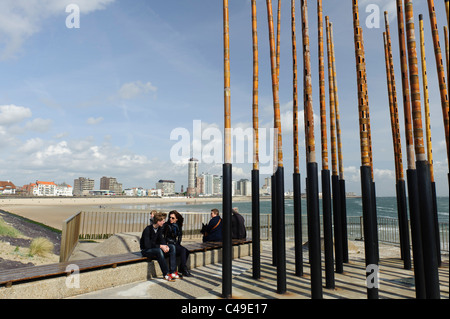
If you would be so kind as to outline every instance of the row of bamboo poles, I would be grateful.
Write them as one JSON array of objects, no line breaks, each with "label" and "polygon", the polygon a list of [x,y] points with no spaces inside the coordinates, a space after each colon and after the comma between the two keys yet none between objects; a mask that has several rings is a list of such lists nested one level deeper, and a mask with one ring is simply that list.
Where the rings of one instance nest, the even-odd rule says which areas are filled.
[{"label": "row of bamboo poles", "polygon": [[[422,123],[422,108],[417,49],[414,28],[413,0],[396,0],[398,27],[407,166],[408,197],[404,177],[397,95],[389,20],[385,12],[385,31],[382,39],[385,53],[387,87],[393,142],[401,251],[405,269],[411,269],[408,217],[406,200],[409,199],[416,292],[417,298],[439,298],[439,280],[437,273],[440,255],[437,225],[428,89],[422,16],[420,16],[420,43],[425,115],[425,135]],[[333,23],[325,16],[325,33],[323,26],[322,0],[317,0],[318,35],[319,90],[321,137],[323,213],[323,230],[325,245],[325,272],[326,288],[334,288],[334,272],[343,273],[343,263],[348,263],[344,168],[340,121],[337,76],[333,34]],[[363,31],[360,25],[358,0],[352,0],[352,9],[358,105],[361,161],[361,187],[362,193],[366,266],[379,265],[377,218],[368,86]],[[322,298],[322,277],[318,188],[318,176],[314,130],[310,45],[307,0],[301,0],[302,50],[303,56],[303,94],[307,174],[306,178],[309,256],[311,271],[311,298]],[[283,295],[286,291],[286,269],[284,223],[284,175],[279,90],[281,1],[278,2],[276,34],[271,0],[266,0],[268,26],[275,134],[274,171],[272,179],[273,262],[277,267],[277,292]],[[300,179],[298,137],[298,85],[295,0],[291,0],[291,19],[293,84],[294,172],[293,176],[294,194],[295,261],[296,275],[303,276],[301,230]],[[231,142],[227,130],[231,129],[230,96],[229,23],[228,0],[223,0],[224,18],[224,54],[225,148],[223,212],[224,216],[224,260],[228,260],[225,247],[227,243],[231,217],[231,169]],[[257,14],[256,0],[251,0],[253,63],[253,158],[252,185],[259,185],[258,89],[259,77]],[[449,152],[449,118],[448,93],[433,0],[428,0],[428,4],[437,69],[447,150]],[[259,227],[257,227],[259,212],[259,199],[257,189],[253,193],[252,233],[253,241],[253,278],[260,279]],[[331,147],[331,177],[328,164],[327,117],[325,75],[324,32],[327,38],[328,85]],[[231,297],[231,257],[223,269],[223,297]],[[447,71],[447,81],[449,72],[448,24],[444,29],[446,47]],[[378,287],[368,284],[367,292],[368,298],[378,298]],[[449,14],[449,2],[445,0],[447,19]],[[334,234],[334,254],[333,249],[333,230]]]}]

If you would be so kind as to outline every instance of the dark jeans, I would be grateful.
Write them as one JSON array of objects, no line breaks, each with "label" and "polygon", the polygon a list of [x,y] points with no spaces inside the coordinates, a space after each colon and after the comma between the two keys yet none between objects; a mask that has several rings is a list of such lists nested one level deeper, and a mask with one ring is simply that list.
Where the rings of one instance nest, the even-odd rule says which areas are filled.
[{"label": "dark jeans", "polygon": [[176,245],[176,256],[179,256],[180,258],[180,265],[179,270],[182,272],[187,270],[187,268],[186,263],[190,253],[186,248],[180,245]]},{"label": "dark jeans", "polygon": [[[158,246],[158,248],[154,248],[143,250],[141,252],[144,257],[155,258],[156,257],[164,277],[166,275],[169,273],[171,274],[176,271],[176,252],[175,245],[170,244],[168,246],[169,248],[169,252],[165,254]],[[169,255],[169,259],[170,271],[165,259],[165,255]]]}]

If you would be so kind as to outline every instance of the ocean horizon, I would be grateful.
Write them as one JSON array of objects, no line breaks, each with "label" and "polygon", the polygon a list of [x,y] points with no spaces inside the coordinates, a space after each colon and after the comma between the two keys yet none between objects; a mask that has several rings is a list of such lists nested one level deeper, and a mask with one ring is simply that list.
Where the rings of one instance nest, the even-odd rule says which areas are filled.
[{"label": "ocean horizon", "polygon": [[[207,212],[216,207],[222,214],[222,202],[212,202],[194,203],[188,203],[184,202],[174,203],[133,204],[111,204],[107,206],[117,208],[124,210],[141,210],[146,211],[155,210],[167,212],[171,210],[176,210],[181,213],[202,212]],[[397,211],[397,201],[396,197],[376,197],[377,217],[385,217],[398,218]],[[362,216],[362,197],[346,197],[347,215],[349,217]],[[437,197],[437,211],[439,221],[448,222],[449,214],[449,197]],[[236,201],[232,203],[232,207],[237,207],[240,213],[247,214],[252,214],[252,206],[251,199],[247,201]],[[260,202],[260,214],[271,214],[271,203],[270,199],[262,199]],[[285,215],[293,215],[293,199],[287,198],[285,201]],[[306,199],[302,198],[301,202],[302,210],[302,215],[306,215]],[[322,199],[319,199],[320,214],[322,214]]]}]

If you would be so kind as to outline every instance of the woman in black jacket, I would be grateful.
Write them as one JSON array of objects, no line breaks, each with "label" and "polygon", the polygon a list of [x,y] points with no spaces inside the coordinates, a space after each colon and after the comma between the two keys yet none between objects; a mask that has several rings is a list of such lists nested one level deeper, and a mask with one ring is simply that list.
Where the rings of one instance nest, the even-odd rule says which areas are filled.
[{"label": "woman in black jacket", "polygon": [[184,219],[180,213],[175,210],[169,212],[169,217],[168,221],[164,226],[164,236],[167,243],[175,245],[176,251],[176,256],[180,256],[180,263],[179,272],[183,276],[192,276],[187,267],[186,263],[190,253],[186,248],[181,245],[182,237],[182,228]]}]

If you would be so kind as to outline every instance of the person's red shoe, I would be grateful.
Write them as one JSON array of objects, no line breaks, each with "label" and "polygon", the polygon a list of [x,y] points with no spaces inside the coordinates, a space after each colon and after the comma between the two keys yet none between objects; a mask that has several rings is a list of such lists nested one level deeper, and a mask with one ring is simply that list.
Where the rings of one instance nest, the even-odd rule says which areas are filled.
[{"label": "person's red shoe", "polygon": [[179,277],[177,270],[176,272],[171,274],[170,276],[174,279],[180,279],[180,275]]},{"label": "person's red shoe", "polygon": [[171,282],[173,282],[176,280],[169,274],[168,274],[164,276],[164,279]]}]

